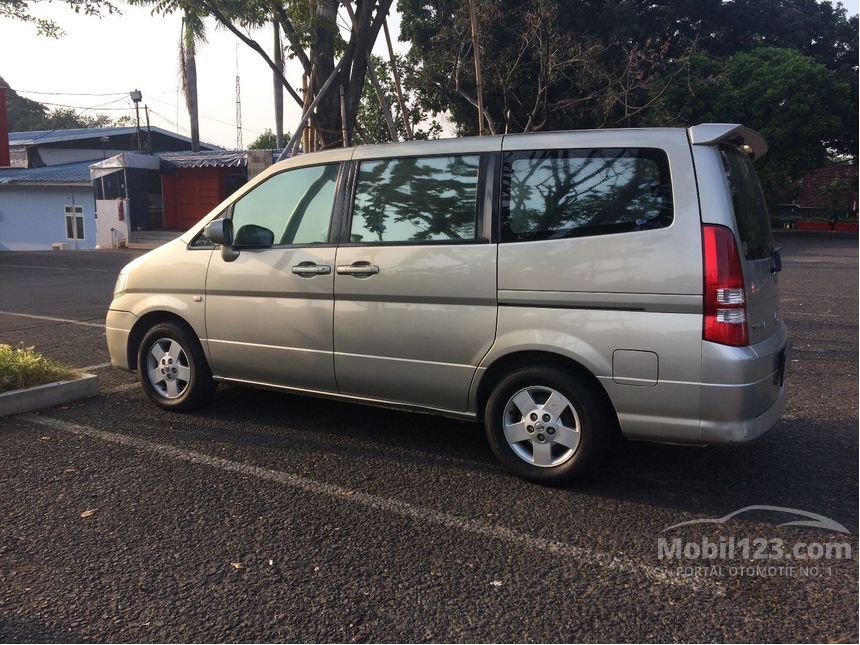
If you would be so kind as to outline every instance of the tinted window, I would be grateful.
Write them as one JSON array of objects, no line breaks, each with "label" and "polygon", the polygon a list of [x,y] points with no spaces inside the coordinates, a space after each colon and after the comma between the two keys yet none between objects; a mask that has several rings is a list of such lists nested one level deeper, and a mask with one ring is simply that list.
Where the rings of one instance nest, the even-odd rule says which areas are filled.
[{"label": "tinted window", "polygon": [[232,216],[236,246],[258,246],[323,243],[327,242],[338,171],[338,164],[300,168],[283,172],[273,176],[247,193],[234,204]]},{"label": "tinted window", "polygon": [[352,242],[395,242],[474,239],[476,230],[477,195],[479,156],[456,156],[449,156],[362,161],[359,169],[350,238]]},{"label": "tinted window", "polygon": [[505,157],[502,193],[502,241],[523,241],[594,235],[660,228],[671,224],[673,216],[672,195],[668,161],[664,151],[642,149],[578,149],[510,153]]},{"label": "tinted window", "polygon": [[772,245],[771,228],[765,199],[751,159],[741,151],[731,146],[722,146],[721,152],[730,188],[737,227],[745,257],[751,260],[769,257]]}]

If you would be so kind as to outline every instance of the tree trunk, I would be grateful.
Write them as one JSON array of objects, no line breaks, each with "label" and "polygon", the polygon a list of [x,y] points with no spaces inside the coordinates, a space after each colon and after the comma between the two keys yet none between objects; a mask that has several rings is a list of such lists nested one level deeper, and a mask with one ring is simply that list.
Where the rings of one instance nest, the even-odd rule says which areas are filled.
[{"label": "tree trunk", "polygon": [[[281,150],[284,146],[283,127],[284,120],[283,87],[280,77],[273,71],[274,108],[276,143],[276,147]],[[284,67],[283,60],[283,53],[280,36],[280,27],[277,18],[273,18],[274,42],[274,60],[277,65],[282,71]]]},{"label": "tree trunk", "polygon": [[191,149],[194,153],[199,151],[199,124],[196,67],[194,36],[189,26],[186,24],[184,36],[184,49],[185,83],[184,91],[190,124],[191,138]]},{"label": "tree trunk", "polygon": [[[314,18],[314,33],[315,41],[311,48],[311,61],[315,72],[312,76],[311,96],[317,96],[322,85],[334,70],[334,43],[336,30],[337,0],[317,0]],[[317,106],[313,121],[324,147],[340,144],[341,134],[339,92],[326,92]]]}]

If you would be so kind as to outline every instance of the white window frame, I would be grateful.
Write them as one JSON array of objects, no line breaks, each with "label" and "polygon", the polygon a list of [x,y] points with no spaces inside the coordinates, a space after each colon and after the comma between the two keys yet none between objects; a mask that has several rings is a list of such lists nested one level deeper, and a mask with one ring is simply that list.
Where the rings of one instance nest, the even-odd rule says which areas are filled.
[{"label": "white window frame", "polygon": [[[85,236],[83,207],[78,205],[66,205],[64,208],[64,220],[66,236],[67,240],[79,241],[83,240]],[[70,237],[68,234],[70,229],[70,220],[71,222],[71,230],[74,236]],[[78,232],[80,232],[80,237],[77,237]],[[81,223],[78,228],[78,221]]]}]

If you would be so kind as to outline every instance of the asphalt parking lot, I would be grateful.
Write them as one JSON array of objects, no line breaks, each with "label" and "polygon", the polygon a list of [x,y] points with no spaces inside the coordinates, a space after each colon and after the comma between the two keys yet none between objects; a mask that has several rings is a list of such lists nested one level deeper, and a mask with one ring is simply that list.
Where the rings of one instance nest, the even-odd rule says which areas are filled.
[{"label": "asphalt parking lot", "polygon": [[[33,345],[47,355],[98,372],[102,396],[24,416],[0,419],[0,641],[604,641],[855,641],[858,637],[858,254],[857,237],[784,235],[778,240],[783,248],[782,311],[795,341],[788,372],[788,411],[782,422],[759,441],[743,447],[698,449],[627,442],[618,446],[599,473],[564,489],[544,488],[515,479],[496,464],[477,424],[223,385],[214,406],[189,416],[161,411],[149,404],[131,375],[108,367],[102,324],[116,274],[134,252],[0,253],[0,343]],[[750,505],[781,506],[817,513],[844,525],[849,534],[781,524],[787,517],[759,511],[723,524],[687,527],[684,539],[726,536],[851,544],[851,559],[816,561],[802,573],[746,572],[742,566],[692,575],[658,558],[658,540],[666,527],[689,520],[720,517]]]}]

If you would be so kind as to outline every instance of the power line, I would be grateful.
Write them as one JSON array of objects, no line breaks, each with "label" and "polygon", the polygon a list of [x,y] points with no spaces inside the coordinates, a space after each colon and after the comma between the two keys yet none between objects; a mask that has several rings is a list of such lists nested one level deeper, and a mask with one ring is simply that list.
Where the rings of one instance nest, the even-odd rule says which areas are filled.
[{"label": "power line", "polygon": [[57,96],[113,96],[126,94],[129,92],[90,93],[60,92],[50,92],[30,90],[24,90],[13,88],[9,88],[17,93],[34,94],[40,95]]},{"label": "power line", "polygon": [[[118,96],[119,98],[93,106],[79,106],[59,103],[40,101],[44,106],[65,108],[83,111],[89,111],[99,109],[106,111],[131,111],[134,107],[104,107],[123,100],[128,96],[128,92],[90,93],[58,92],[50,92],[30,90],[21,90],[10,88],[17,93],[24,93],[51,96],[92,96],[103,97]],[[220,124],[236,127],[236,123],[231,123],[224,120],[201,114],[200,117]],[[156,99],[150,99],[168,107],[179,109],[179,105]],[[259,135],[262,131],[242,125],[243,129]],[[177,129],[181,128],[179,124],[159,114],[163,118]],[[187,132],[187,128],[182,128]]]},{"label": "power line", "polygon": [[53,107],[66,108],[83,111],[91,111],[95,110],[106,111],[124,111],[133,110],[133,107],[108,107],[98,106],[88,107],[46,102],[42,102],[42,105]]},{"label": "power line", "polygon": [[186,128],[178,123],[174,122],[169,118],[150,107],[149,109],[150,113],[156,115],[162,119],[178,131],[183,131],[186,133],[190,134],[190,131]]},{"label": "power line", "polygon": [[[198,114],[201,118],[224,125],[230,126],[234,128],[236,124],[220,119],[202,114]],[[177,106],[168,102],[154,98],[151,100],[171,108],[176,108]],[[262,131],[252,128],[243,125],[243,130],[247,130],[256,134],[262,134]]]}]

